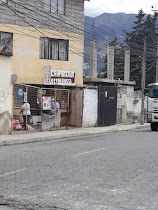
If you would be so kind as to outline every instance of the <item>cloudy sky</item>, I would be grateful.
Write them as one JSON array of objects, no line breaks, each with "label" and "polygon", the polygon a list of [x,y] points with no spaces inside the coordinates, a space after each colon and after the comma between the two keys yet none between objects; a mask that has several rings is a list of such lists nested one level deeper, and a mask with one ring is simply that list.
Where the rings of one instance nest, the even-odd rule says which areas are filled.
[{"label": "cloudy sky", "polygon": [[91,16],[94,17],[106,12],[109,13],[114,13],[123,12],[128,14],[131,13],[137,14],[140,9],[144,9],[142,10],[146,13],[151,13],[152,8],[150,7],[154,6],[155,7],[153,8],[158,10],[158,0],[109,0],[90,0],[90,2],[85,2],[85,15]]}]

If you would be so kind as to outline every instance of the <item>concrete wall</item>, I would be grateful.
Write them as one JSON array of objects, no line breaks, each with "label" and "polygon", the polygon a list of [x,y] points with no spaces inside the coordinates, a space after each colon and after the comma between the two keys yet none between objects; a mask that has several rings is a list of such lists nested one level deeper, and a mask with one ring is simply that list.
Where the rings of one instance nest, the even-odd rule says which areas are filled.
[{"label": "concrete wall", "polygon": [[12,114],[12,87],[11,83],[12,65],[12,57],[2,56],[0,56],[0,134],[7,134],[11,133]]},{"label": "concrete wall", "polygon": [[82,123],[82,127],[93,127],[97,126],[98,109],[98,89],[87,89],[87,88],[83,90],[83,110]]},{"label": "concrete wall", "polygon": [[141,91],[134,91],[134,87],[127,87],[127,117],[128,121],[129,121],[133,120],[131,119],[134,115],[136,117],[136,121],[138,122],[140,121],[141,109]]},{"label": "concrete wall", "polygon": [[126,104],[127,98],[126,99],[127,94],[127,90],[126,86],[120,86],[119,88],[118,86],[117,101],[117,121],[118,125],[120,123],[126,123],[127,121],[127,108]]},{"label": "concrete wall", "polygon": [[134,87],[132,86],[121,86],[119,87],[118,88],[118,95],[117,112],[117,123],[137,122],[141,121],[140,120],[141,108],[141,91],[134,91]]}]

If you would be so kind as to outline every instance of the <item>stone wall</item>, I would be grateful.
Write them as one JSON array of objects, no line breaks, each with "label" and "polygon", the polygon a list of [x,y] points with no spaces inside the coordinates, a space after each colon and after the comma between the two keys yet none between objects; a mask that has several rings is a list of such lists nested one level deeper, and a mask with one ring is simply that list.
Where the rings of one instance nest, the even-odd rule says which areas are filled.
[{"label": "stone wall", "polygon": [[79,34],[84,34],[84,0],[66,0],[65,11],[65,15],[47,12],[44,8],[45,6],[44,0],[14,0],[14,2],[12,0],[8,1],[8,5],[2,4],[0,4],[0,23],[5,24],[17,25],[21,26],[30,27],[34,27],[38,28],[51,30],[62,31],[71,33],[71,32]]}]

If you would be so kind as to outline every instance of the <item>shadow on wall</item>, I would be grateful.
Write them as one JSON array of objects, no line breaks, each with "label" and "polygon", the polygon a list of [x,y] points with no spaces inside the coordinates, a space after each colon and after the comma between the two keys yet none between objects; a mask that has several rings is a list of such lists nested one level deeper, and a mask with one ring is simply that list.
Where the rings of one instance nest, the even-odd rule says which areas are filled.
[{"label": "shadow on wall", "polygon": [[6,135],[11,134],[11,119],[12,119],[10,114],[8,113],[10,112],[4,112],[0,114],[0,135]]}]

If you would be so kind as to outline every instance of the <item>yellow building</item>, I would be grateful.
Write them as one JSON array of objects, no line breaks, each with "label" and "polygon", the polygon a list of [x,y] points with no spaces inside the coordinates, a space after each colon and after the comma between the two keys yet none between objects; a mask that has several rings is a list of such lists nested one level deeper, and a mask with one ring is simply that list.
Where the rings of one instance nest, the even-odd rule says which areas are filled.
[{"label": "yellow building", "polygon": [[[18,76],[17,84],[28,84],[41,87],[58,87],[62,88],[79,87],[83,87],[83,68],[84,46],[84,0],[41,0],[37,1],[31,0],[17,0],[13,1],[2,0],[0,3],[0,60],[1,80],[5,79],[7,82],[5,86],[0,85],[0,92],[5,93],[9,90],[8,108],[2,104],[3,110],[1,106],[0,116],[4,116],[6,112],[10,114],[6,117],[10,119],[8,129],[9,134],[11,131],[11,121],[13,112],[11,111],[12,103],[12,96],[11,94],[12,84],[10,83],[11,75],[14,74]],[[0,134],[2,134],[4,129],[3,126],[3,119],[0,118]]]},{"label": "yellow building", "polygon": [[[32,1],[22,1],[18,1],[14,4],[8,3],[4,0],[3,5],[1,2],[0,7],[4,8],[3,12],[0,16],[0,32],[4,32],[13,33],[13,73],[18,75],[18,83],[39,85],[48,83],[44,82],[45,67],[49,67],[50,71],[59,71],[60,76],[52,83],[50,79],[50,85],[62,85],[62,80],[67,78],[70,79],[67,82],[68,86],[83,86],[83,66],[84,44],[84,2],[81,0],[70,1],[60,0],[56,1],[50,0],[41,0],[36,4]],[[72,72],[75,77],[73,83],[71,80],[67,74],[68,71]],[[7,20],[5,19],[8,14],[10,15]],[[63,70],[65,74],[61,74]],[[64,75],[68,76],[65,78]]]}]

